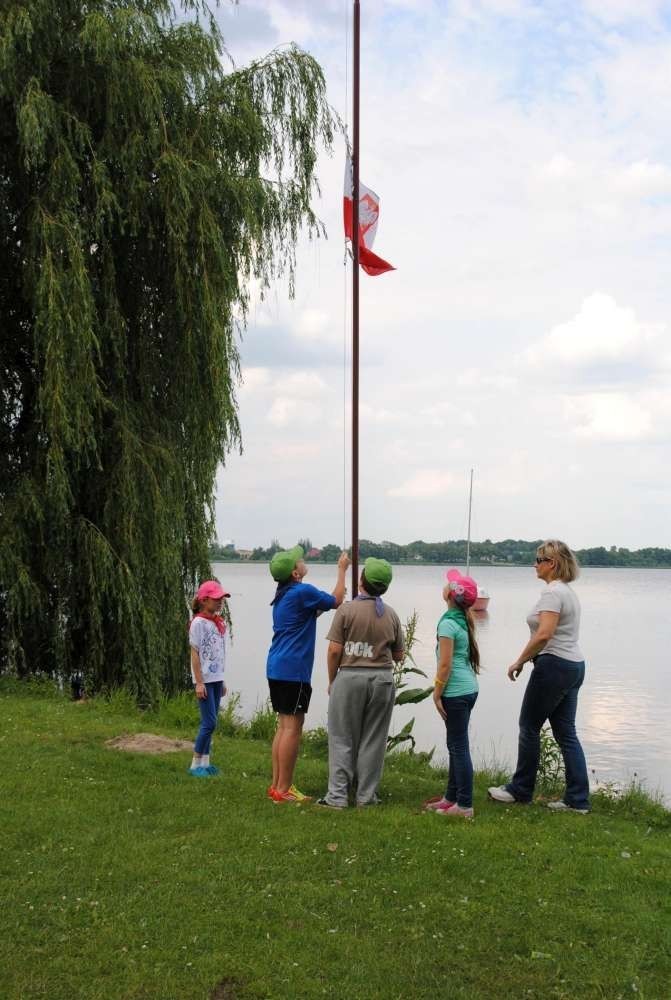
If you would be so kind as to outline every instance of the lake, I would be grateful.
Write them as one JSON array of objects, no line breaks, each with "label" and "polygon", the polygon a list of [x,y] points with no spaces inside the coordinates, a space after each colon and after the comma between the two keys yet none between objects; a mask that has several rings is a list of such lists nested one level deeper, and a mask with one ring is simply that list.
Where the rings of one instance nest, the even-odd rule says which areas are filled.
[{"label": "lake", "polygon": [[[642,780],[649,791],[660,791],[671,802],[671,686],[668,679],[671,643],[671,570],[585,568],[574,585],[582,604],[581,644],[587,663],[586,680],[580,695],[577,725],[594,782]],[[478,632],[483,668],[480,678],[480,694],[471,721],[471,741],[475,763],[513,763],[516,757],[518,712],[530,666],[514,684],[507,679],[506,670],[529,638],[525,618],[542,588],[531,567],[478,567],[472,572],[491,595],[488,613],[480,617]],[[214,571],[232,595],[229,603],[233,617],[233,647],[228,675],[229,689],[241,693],[242,714],[248,717],[267,699],[265,664],[272,633],[270,602],[276,589],[265,563],[214,563]],[[444,570],[436,566],[397,566],[387,598],[404,623],[415,609],[419,617],[415,659],[431,681],[435,673],[434,640],[436,623],[444,607],[441,598]],[[436,749],[436,761],[445,760],[444,730],[430,699],[420,704],[396,707],[391,732],[396,732],[414,715],[417,749]],[[312,702],[306,723],[307,727],[327,724],[325,637],[332,614],[324,614],[318,621]],[[330,592],[335,584],[335,566],[310,564],[307,581]],[[410,686],[424,686],[424,678],[415,678]]]}]

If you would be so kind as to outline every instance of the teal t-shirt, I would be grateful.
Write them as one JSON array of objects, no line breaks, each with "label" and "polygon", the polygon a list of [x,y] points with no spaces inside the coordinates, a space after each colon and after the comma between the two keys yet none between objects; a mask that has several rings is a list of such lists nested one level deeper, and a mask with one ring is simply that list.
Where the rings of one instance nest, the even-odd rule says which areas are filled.
[{"label": "teal t-shirt", "polygon": [[436,652],[437,660],[439,659],[439,638],[448,638],[453,640],[453,655],[451,672],[447,684],[442,693],[442,697],[453,697],[477,692],[479,688],[477,677],[470,663],[470,651],[467,624],[464,612],[457,609],[450,609],[442,615],[438,623]]}]

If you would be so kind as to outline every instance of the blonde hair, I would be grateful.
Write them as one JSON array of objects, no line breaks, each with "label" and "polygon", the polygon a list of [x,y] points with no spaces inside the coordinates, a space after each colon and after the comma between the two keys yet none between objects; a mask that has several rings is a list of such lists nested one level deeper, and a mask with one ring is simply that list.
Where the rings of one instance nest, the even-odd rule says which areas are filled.
[{"label": "blonde hair", "polygon": [[556,540],[547,540],[538,547],[537,556],[552,560],[555,564],[555,578],[567,583],[574,581],[579,576],[580,570],[578,562],[574,554],[564,542]]}]

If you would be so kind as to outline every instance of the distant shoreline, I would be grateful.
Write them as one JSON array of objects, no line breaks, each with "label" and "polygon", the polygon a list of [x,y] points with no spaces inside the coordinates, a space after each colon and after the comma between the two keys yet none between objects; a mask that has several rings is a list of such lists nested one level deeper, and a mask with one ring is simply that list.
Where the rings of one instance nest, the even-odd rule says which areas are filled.
[{"label": "distant shoreline", "polygon": [[[453,539],[428,542],[419,539],[403,545],[387,540],[378,543],[367,539],[359,539],[359,560],[362,564],[367,557],[384,558],[394,565],[415,565],[464,566],[470,551],[470,565],[477,568],[503,566],[531,566],[543,540],[515,539],[510,538],[497,541],[487,540],[469,543],[466,539]],[[574,550],[578,563],[586,568],[671,569],[671,548],[648,546],[636,549],[613,545],[585,547]],[[210,560],[224,562],[268,562],[276,552],[285,546],[275,537],[268,547],[259,546],[249,549],[237,548],[234,542],[212,543],[209,550]],[[315,547],[308,537],[298,541],[305,553],[306,562],[314,564],[334,564],[340,555],[341,547],[332,543]]]},{"label": "distant shoreline", "polygon": [[[671,570],[671,566],[662,564],[638,564],[634,563],[627,565],[601,565],[582,562],[580,564],[581,569],[626,570],[638,569],[663,570]],[[402,561],[389,560],[392,566],[415,567],[421,568],[434,566],[439,567],[449,564],[463,565],[463,561],[455,560],[451,562],[447,561],[409,560]],[[471,568],[502,569],[516,568],[527,569],[532,566],[533,562],[494,562],[496,563],[471,561]],[[243,565],[264,565],[269,561],[264,559],[238,558],[227,558],[210,554],[211,563]],[[306,561],[308,566],[336,566],[336,560],[326,560],[312,559]]]}]

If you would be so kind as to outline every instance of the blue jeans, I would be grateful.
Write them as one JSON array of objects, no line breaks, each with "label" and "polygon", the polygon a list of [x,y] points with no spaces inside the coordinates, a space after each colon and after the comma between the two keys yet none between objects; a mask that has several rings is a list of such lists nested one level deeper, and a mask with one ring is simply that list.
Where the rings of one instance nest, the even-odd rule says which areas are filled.
[{"label": "blue jeans", "polygon": [[201,722],[194,746],[194,753],[198,755],[209,755],[212,736],[217,724],[219,707],[223,694],[224,681],[205,683],[207,695],[205,699],[197,699],[201,718]]},{"label": "blue jeans", "polygon": [[442,697],[441,701],[447,716],[445,721],[447,746],[449,757],[448,781],[445,798],[463,808],[472,807],[473,781],[473,767],[470,752],[468,733],[470,715],[478,696],[477,691],[466,695],[447,697]]},{"label": "blue jeans", "polygon": [[518,758],[515,774],[506,788],[520,802],[531,803],[540,757],[540,732],[545,721],[549,720],[554,737],[560,747],[566,771],[566,789],[564,800],[566,804],[575,808],[589,809],[589,785],[585,757],[575,729],[575,720],[579,690],[584,680],[585,664],[564,659],[551,654],[541,654],[534,659],[534,666],[526,688],[520,712]]}]

